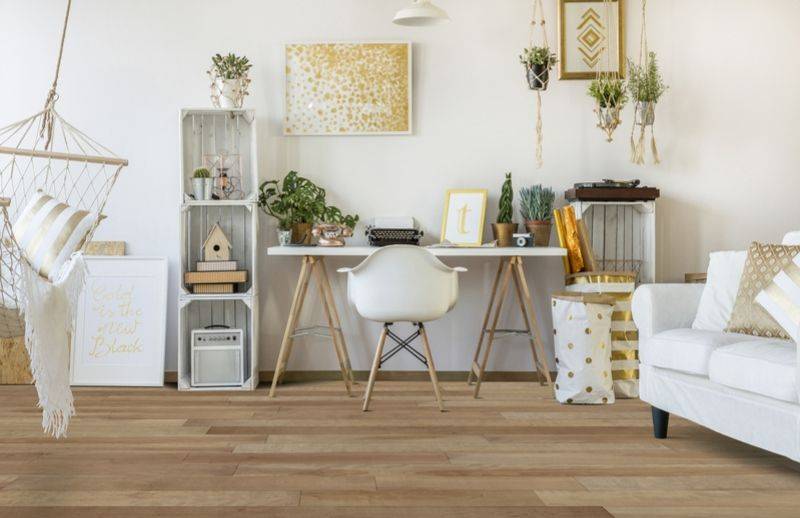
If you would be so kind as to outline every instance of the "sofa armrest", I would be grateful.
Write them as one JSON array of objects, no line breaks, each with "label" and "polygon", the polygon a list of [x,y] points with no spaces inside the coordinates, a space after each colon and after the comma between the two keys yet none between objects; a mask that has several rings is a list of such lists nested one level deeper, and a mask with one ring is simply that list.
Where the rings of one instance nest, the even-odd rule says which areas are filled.
[{"label": "sofa armrest", "polygon": [[631,306],[634,321],[639,331],[639,340],[641,344],[655,334],[670,329],[691,327],[697,312],[701,296],[704,288],[704,284],[648,284],[639,286],[634,293]]}]

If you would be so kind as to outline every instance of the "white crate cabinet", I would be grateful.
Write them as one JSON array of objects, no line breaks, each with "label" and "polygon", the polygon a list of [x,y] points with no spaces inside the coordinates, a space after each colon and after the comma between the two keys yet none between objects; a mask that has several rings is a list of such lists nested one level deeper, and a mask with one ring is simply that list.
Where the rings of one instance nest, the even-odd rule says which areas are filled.
[{"label": "white crate cabinet", "polygon": [[591,201],[575,201],[570,203],[575,211],[576,217],[584,220],[588,229],[595,257],[603,270],[631,270],[638,271],[637,282],[642,283],[654,283],[656,279],[656,201],[609,202]]},{"label": "white crate cabinet", "polygon": [[[178,348],[178,390],[254,390],[258,384],[258,293],[257,254],[258,224],[257,190],[258,182],[255,110],[204,109],[183,109],[180,113],[180,261]],[[244,380],[241,386],[208,387],[193,387],[191,383],[191,334],[193,329],[202,329],[210,326],[224,326],[243,330]],[[183,281],[185,272],[194,270],[197,261],[202,260],[202,246],[213,224],[219,224],[231,243],[231,258],[238,262],[238,268],[248,271],[247,283],[240,284],[237,293],[216,295],[194,294]],[[200,201],[192,199],[192,173],[196,168],[207,166],[209,158],[221,153],[237,158],[241,194],[236,199]]]}]

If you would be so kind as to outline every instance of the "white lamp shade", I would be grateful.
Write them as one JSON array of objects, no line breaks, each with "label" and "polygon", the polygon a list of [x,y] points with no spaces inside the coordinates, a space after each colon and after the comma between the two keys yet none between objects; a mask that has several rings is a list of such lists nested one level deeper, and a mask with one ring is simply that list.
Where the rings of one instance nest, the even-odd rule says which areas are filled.
[{"label": "white lamp shade", "polygon": [[405,26],[428,26],[442,24],[451,20],[444,10],[434,5],[428,0],[414,0],[413,4],[398,11],[393,20],[393,23]]}]

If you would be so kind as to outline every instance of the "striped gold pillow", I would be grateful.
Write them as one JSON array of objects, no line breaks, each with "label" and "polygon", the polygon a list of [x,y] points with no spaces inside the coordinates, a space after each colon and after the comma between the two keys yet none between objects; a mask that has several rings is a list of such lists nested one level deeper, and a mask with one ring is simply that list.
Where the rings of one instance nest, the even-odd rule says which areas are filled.
[{"label": "striped gold pillow", "polygon": [[791,263],[775,276],[771,283],[757,295],[756,300],[787,333],[796,343],[800,344],[800,253],[794,257]]},{"label": "striped gold pillow", "polygon": [[26,257],[36,271],[42,276],[52,280],[57,277],[63,264],[69,259],[72,254],[81,248],[94,222],[98,216],[96,212],[77,210],[40,191],[30,199],[13,226],[15,238]]}]

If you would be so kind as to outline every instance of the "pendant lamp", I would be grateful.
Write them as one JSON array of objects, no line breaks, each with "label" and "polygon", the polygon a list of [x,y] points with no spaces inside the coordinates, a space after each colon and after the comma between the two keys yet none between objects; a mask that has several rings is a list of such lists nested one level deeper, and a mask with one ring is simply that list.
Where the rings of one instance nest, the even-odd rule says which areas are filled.
[{"label": "pendant lamp", "polygon": [[398,11],[393,20],[393,23],[405,26],[425,26],[438,25],[450,21],[450,18],[444,10],[434,5],[428,0],[414,0],[411,5]]}]

